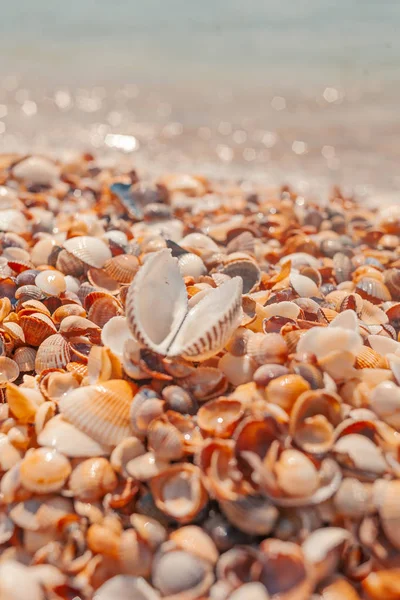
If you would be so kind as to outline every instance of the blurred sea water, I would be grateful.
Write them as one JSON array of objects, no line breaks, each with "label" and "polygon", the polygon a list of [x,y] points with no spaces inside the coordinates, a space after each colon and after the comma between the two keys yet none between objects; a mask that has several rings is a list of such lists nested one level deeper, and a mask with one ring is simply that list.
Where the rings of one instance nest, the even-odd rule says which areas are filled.
[{"label": "blurred sea water", "polygon": [[0,150],[93,148],[99,152],[115,150],[158,167],[212,170],[217,174],[258,175],[281,179],[308,176],[328,178],[336,182],[398,190],[400,184],[397,165],[400,147],[400,122],[397,114],[400,95],[400,2],[393,0],[205,0],[198,2],[191,0],[57,0],[20,0],[2,3],[0,26]]}]

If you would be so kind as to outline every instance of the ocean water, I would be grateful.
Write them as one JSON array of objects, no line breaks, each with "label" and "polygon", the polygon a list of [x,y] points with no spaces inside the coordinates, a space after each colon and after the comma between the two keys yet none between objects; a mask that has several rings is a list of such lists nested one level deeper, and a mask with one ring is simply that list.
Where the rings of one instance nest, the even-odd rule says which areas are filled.
[{"label": "ocean water", "polygon": [[283,180],[295,177],[324,177],[336,182],[397,189],[400,185],[397,165],[400,147],[400,122],[397,114],[400,97],[400,2],[394,0],[222,0],[128,0],[20,0],[2,3],[0,25],[0,151],[40,149],[58,151],[70,148],[123,153],[136,162],[150,164],[155,168],[215,170],[216,174],[259,175]]}]

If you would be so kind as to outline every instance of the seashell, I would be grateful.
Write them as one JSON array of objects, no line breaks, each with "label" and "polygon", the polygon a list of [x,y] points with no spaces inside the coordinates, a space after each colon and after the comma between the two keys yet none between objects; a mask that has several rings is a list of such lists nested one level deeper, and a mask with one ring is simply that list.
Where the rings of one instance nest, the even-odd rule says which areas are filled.
[{"label": "seashell", "polygon": [[106,297],[99,298],[92,304],[88,312],[88,319],[92,321],[96,324],[101,328],[105,326],[109,320],[115,317],[120,314],[120,306],[117,300],[110,296],[104,296]]},{"label": "seashell", "polygon": [[0,513],[0,544],[4,544],[9,541],[12,537],[14,533],[14,522],[4,513]]},{"label": "seashell", "polygon": [[245,600],[248,598],[252,598],[252,600],[269,600],[270,597],[264,585],[258,582],[250,582],[242,585],[229,596],[229,600]]},{"label": "seashell", "polygon": [[131,431],[130,424],[129,412],[134,392],[132,387],[128,382],[121,380],[110,380],[103,383],[79,388],[70,392],[60,399],[59,404],[60,412],[74,425],[81,431],[88,435],[100,444],[111,445],[116,445],[125,437],[129,436]]},{"label": "seashell", "polygon": [[400,299],[400,269],[396,268],[392,268],[394,269],[389,269],[385,271],[384,276],[384,281],[390,293],[393,300],[398,302]]},{"label": "seashell", "polygon": [[85,336],[94,341],[100,341],[100,327],[85,317],[72,315],[64,318],[60,324],[59,333],[67,338]]},{"label": "seashell", "polygon": [[162,396],[166,402],[166,407],[169,409],[182,414],[187,414],[192,415],[197,413],[198,408],[196,400],[192,398],[186,390],[179,386],[166,386],[162,391]]},{"label": "seashell", "polygon": [[173,541],[177,548],[190,553],[214,565],[218,562],[219,554],[217,548],[211,537],[198,526],[189,525],[180,528],[170,534],[170,540]]},{"label": "seashell", "polygon": [[253,380],[258,386],[265,387],[274,379],[281,376],[289,374],[289,369],[283,365],[271,364],[264,364],[255,371],[253,375]]},{"label": "seashell", "polygon": [[64,275],[58,271],[54,270],[44,270],[37,275],[35,279],[35,285],[47,295],[50,296],[58,296],[66,290],[66,284]]},{"label": "seashell", "polygon": [[2,472],[7,472],[12,469],[15,465],[19,464],[22,457],[20,451],[13,445],[11,443],[8,437],[4,433],[0,433],[0,467]]},{"label": "seashell", "polygon": [[156,457],[166,460],[177,460],[183,457],[185,449],[184,442],[184,438],[180,431],[164,417],[162,418],[154,419],[150,424],[148,431],[148,448],[154,453]]},{"label": "seashell", "polygon": [[229,382],[236,386],[249,382],[252,380],[254,373],[257,368],[257,363],[250,357],[246,355],[238,357],[227,352],[220,360],[218,364],[218,369],[223,372]]},{"label": "seashell", "polygon": [[339,438],[335,443],[333,448],[337,462],[343,466],[347,466],[352,469],[370,474],[375,477],[384,474],[388,468],[381,449],[372,441],[366,436],[355,433],[351,433]]},{"label": "seashell", "polygon": [[35,370],[39,373],[48,369],[55,369],[64,368],[71,361],[71,351],[68,342],[59,334],[50,335],[50,336],[42,342],[37,351],[35,362]]},{"label": "seashell", "polygon": [[265,334],[256,334],[249,339],[247,346],[247,354],[260,365],[268,363],[275,364],[285,364],[288,354],[288,348],[286,343],[284,337],[279,334],[273,333]]},{"label": "seashell", "polygon": [[243,283],[243,293],[245,294],[250,293],[256,290],[260,284],[261,280],[261,272],[255,261],[242,259],[243,260],[235,260],[225,265],[221,271],[222,274],[230,276],[231,278],[240,277]]},{"label": "seashell", "polygon": [[45,314],[37,312],[39,313],[20,316],[20,324],[24,333],[26,343],[33,346],[40,346],[46,339],[55,334],[57,330],[51,318]]},{"label": "seashell", "polygon": [[180,246],[201,256],[208,254],[217,253],[220,251],[218,246],[211,238],[206,235],[202,233],[190,233],[180,240]]},{"label": "seashell", "polygon": [[346,477],[341,484],[333,499],[335,509],[339,515],[350,518],[363,518],[366,514],[374,512],[374,509],[371,484],[366,484],[361,482],[354,478]]},{"label": "seashell", "polygon": [[302,549],[296,544],[271,538],[265,540],[260,544],[260,548],[262,555],[262,566],[260,574],[260,580],[265,586],[269,594],[273,597],[289,598],[291,596],[300,600],[308,600],[313,589],[313,583],[309,577],[308,568]]},{"label": "seashell", "polygon": [[67,276],[81,277],[84,273],[87,268],[85,264],[78,256],[73,253],[71,253],[64,249],[62,249],[58,252],[56,261],[55,266],[57,270],[63,273]]},{"label": "seashell", "polygon": [[313,454],[321,454],[329,451],[333,444],[334,440],[334,429],[341,421],[341,401],[340,397],[323,389],[306,392],[299,396],[293,406],[290,417],[289,426],[289,431],[295,443],[306,452]]},{"label": "seashell", "polygon": [[150,482],[150,486],[156,505],[162,512],[180,523],[190,523],[206,504],[208,500],[207,494],[201,479],[201,473],[199,468],[189,463],[184,463],[171,466],[152,478]]},{"label": "seashell", "polygon": [[371,348],[367,347],[363,347],[356,357],[355,367],[358,369],[372,368],[383,369],[387,369],[389,365],[387,359]]},{"label": "seashell", "polygon": [[42,447],[32,451],[23,458],[20,467],[21,484],[28,490],[37,493],[48,493],[57,491],[61,489],[71,473],[71,466],[67,458],[52,448]]},{"label": "seashell", "polygon": [[283,301],[281,302],[269,304],[264,307],[264,313],[266,320],[274,316],[280,316],[291,319],[297,319],[300,313],[300,307],[293,302],[289,301]]},{"label": "seashell", "polygon": [[44,592],[41,583],[38,581],[36,576],[32,573],[30,568],[14,560],[4,560],[0,565],[0,597],[6,600],[22,600],[26,599],[26,590],[29,589],[29,600],[45,600]]},{"label": "seashell", "polygon": [[[107,261],[112,258],[111,252],[108,246],[101,240],[99,238],[87,236],[76,236],[65,241],[63,246],[65,250],[87,265],[100,269],[104,266]],[[70,272],[67,274],[75,274]]]},{"label": "seashell", "polygon": [[126,463],[126,470],[129,476],[139,481],[146,481],[150,480],[168,468],[169,464],[167,461],[155,456],[154,452],[147,452],[137,456]]},{"label": "seashell", "polygon": [[20,210],[10,209],[6,210],[0,210],[0,231],[11,232],[18,234],[22,234],[29,230],[28,222],[23,214]]},{"label": "seashell", "polygon": [[226,391],[228,384],[223,372],[219,368],[207,367],[199,367],[189,375],[181,380],[181,385],[188,390],[195,399],[204,401],[224,393]]},{"label": "seashell", "polygon": [[310,278],[300,274],[296,273],[291,273],[290,278],[290,284],[299,297],[304,298],[319,297],[320,293],[319,289],[316,283]]},{"label": "seashell", "polygon": [[171,550],[155,557],[152,569],[152,580],[154,585],[161,593],[163,597],[166,596],[173,598],[185,598],[185,600],[193,600],[205,595],[214,581],[214,575],[210,563],[199,558],[188,552],[180,550]]},{"label": "seashell", "polygon": [[37,185],[50,186],[54,185],[60,177],[60,169],[53,161],[41,156],[34,156],[34,155],[26,158],[19,162],[13,167],[12,172],[15,178],[21,180],[30,185]]},{"label": "seashell", "polygon": [[33,423],[35,419],[35,415],[38,408],[43,402],[44,398],[38,390],[34,389],[25,388],[21,386],[17,386],[9,382],[7,385],[7,390],[6,395],[9,408],[14,417],[21,423]]},{"label": "seashell", "polygon": [[239,327],[233,334],[225,347],[228,352],[237,357],[244,356],[247,351],[247,345],[249,340],[252,336],[253,332],[248,329],[244,327]]},{"label": "seashell", "polygon": [[88,457],[106,455],[110,453],[109,447],[101,445],[64,419],[63,415],[57,415],[48,421],[38,434],[37,440],[39,445],[53,448],[59,452],[70,458],[79,457]]},{"label": "seashell", "polygon": [[35,363],[36,351],[35,349],[28,346],[22,346],[16,349],[14,353],[14,359],[18,366],[19,370],[25,373],[29,371],[33,371],[35,367]]},{"label": "seashell", "polygon": [[379,418],[389,425],[397,430],[400,430],[400,388],[391,381],[383,381],[376,386],[371,392],[370,397],[370,407],[376,414]]},{"label": "seashell", "polygon": [[79,384],[76,378],[70,373],[55,371],[50,371],[40,380],[39,388],[44,397],[50,400],[57,402],[70,391],[79,387]]},{"label": "seashell", "polygon": [[65,317],[73,316],[86,317],[86,312],[83,307],[77,304],[65,304],[56,309],[53,314],[52,319],[54,323],[59,325]]},{"label": "seashell", "polygon": [[104,495],[113,491],[117,485],[117,478],[109,461],[101,457],[96,458],[89,458],[82,462],[74,468],[69,479],[69,489],[73,496],[84,502],[92,502],[104,497]]},{"label": "seashell", "polygon": [[350,281],[352,273],[354,268],[351,260],[345,253],[337,252],[333,257],[333,265],[335,277],[337,283],[341,283],[345,281]]},{"label": "seashell", "polygon": [[366,593],[369,599],[374,600],[380,600],[384,598],[387,600],[396,600],[399,594],[400,586],[400,571],[397,567],[390,569],[382,569],[376,572],[375,571],[366,576],[361,582],[362,588]]},{"label": "seashell", "polygon": [[311,496],[318,488],[320,482],[317,468],[309,458],[300,451],[288,449],[283,451],[274,467],[278,485],[285,495],[296,497]]},{"label": "seashell", "polygon": [[132,430],[134,434],[140,437],[146,435],[148,427],[152,420],[162,415],[164,406],[164,401],[160,399],[157,393],[150,388],[142,387],[138,393],[134,397],[130,409],[130,417]]},{"label": "seashell", "polygon": [[5,318],[9,315],[12,309],[12,306],[10,301],[9,298],[5,297],[0,299],[0,322],[3,322]]},{"label": "seashell", "polygon": [[112,279],[121,284],[129,284],[131,283],[139,268],[139,261],[137,257],[130,254],[121,254],[109,259],[104,265],[104,272]]},{"label": "seashell", "polygon": [[242,532],[252,535],[259,535],[266,536],[272,531],[279,515],[278,509],[272,504],[270,500],[260,496],[248,496],[240,498],[236,501],[220,501],[220,508],[229,521]]},{"label": "seashell", "polygon": [[124,349],[125,342],[129,339],[132,339],[127,322],[126,318],[121,316],[116,316],[107,321],[107,322],[103,327],[101,335],[101,342],[107,347],[118,357],[122,358]]},{"label": "seashell", "polygon": [[131,524],[138,533],[141,539],[142,539],[149,545],[152,550],[156,550],[167,538],[167,532],[163,525],[162,525],[156,520],[146,515],[142,515],[138,513],[133,513],[130,517]]},{"label": "seashell", "polygon": [[4,388],[9,383],[14,381],[18,378],[20,371],[17,363],[13,360],[5,356],[0,356],[0,388]]},{"label": "seashell", "polygon": [[[233,279],[213,290],[188,312],[186,290],[176,260],[171,257],[169,251],[164,250],[152,255],[138,273],[128,293],[126,305],[126,313],[128,324],[135,338],[152,350],[162,355],[173,356],[181,355],[190,360],[204,359],[215,354],[224,347],[238,323],[241,306],[241,279]],[[159,289],[155,289],[152,282],[150,291],[148,274],[149,272]],[[145,300],[147,292],[152,294],[152,311],[149,303]],[[212,307],[212,317],[210,320],[210,307]]]},{"label": "seashell", "polygon": [[112,577],[96,590],[96,600],[113,600],[117,598],[120,600],[130,600],[134,598],[137,600],[160,600],[160,596],[146,581],[143,577],[137,577],[129,575],[117,575]]},{"label": "seashell", "polygon": [[117,473],[121,473],[126,477],[128,477],[126,466],[130,460],[131,460],[146,453],[145,447],[137,437],[132,436],[124,439],[115,447],[111,454],[110,461],[113,468]]},{"label": "seashell", "polygon": [[380,304],[387,301],[391,300],[391,295],[389,290],[383,282],[371,277],[364,277],[357,282],[355,290],[361,297],[369,301],[373,304]]},{"label": "seashell", "polygon": [[310,389],[309,383],[301,376],[294,374],[288,374],[272,379],[266,388],[266,397],[267,401],[277,405],[284,409],[286,412],[290,413],[294,404],[299,396]]},{"label": "seashell", "polygon": [[227,438],[231,436],[236,426],[244,414],[241,402],[233,399],[220,397],[216,399],[209,401],[200,408],[197,414],[197,421],[200,428],[209,436],[223,438]]},{"label": "seashell", "polygon": [[14,340],[15,345],[25,343],[25,336],[23,331],[21,327],[15,322],[11,321],[7,321],[2,323],[2,329],[7,333],[8,333],[11,339]]},{"label": "seashell", "polygon": [[313,578],[317,581],[321,581],[331,574],[335,572],[344,546],[351,538],[350,532],[339,527],[325,527],[327,528],[317,529],[311,533],[302,545],[302,548],[305,558],[313,569]]},{"label": "seashell", "polygon": [[203,275],[207,274],[207,269],[204,263],[201,258],[197,255],[192,253],[185,253],[178,257],[178,263],[180,271],[182,277],[192,277],[196,280]]}]

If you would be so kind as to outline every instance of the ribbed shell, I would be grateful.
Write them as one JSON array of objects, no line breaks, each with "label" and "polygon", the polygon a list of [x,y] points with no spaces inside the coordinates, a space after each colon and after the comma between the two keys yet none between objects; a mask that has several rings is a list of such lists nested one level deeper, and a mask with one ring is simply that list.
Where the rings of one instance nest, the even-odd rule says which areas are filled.
[{"label": "ribbed shell", "polygon": [[91,386],[82,387],[72,391],[60,400],[59,404],[60,412],[75,426],[101,444],[115,445],[131,434],[129,413],[133,395],[132,387],[124,380],[111,380],[104,383]]},{"label": "ribbed shell", "polygon": [[371,348],[364,346],[358,354],[356,359],[355,366],[358,369],[371,368],[378,369],[382,368],[387,370],[389,368],[389,364],[386,358],[382,356],[377,352]]},{"label": "ribbed shell", "polygon": [[89,236],[79,236],[68,239],[64,244],[64,248],[74,256],[78,258],[83,262],[91,267],[102,268],[104,265],[112,256],[110,249],[103,241],[98,238]]},{"label": "ribbed shell", "polygon": [[105,263],[104,270],[109,277],[122,284],[130,284],[139,268],[139,261],[136,256],[126,254],[115,256]]},{"label": "ribbed shell", "polygon": [[260,283],[261,279],[261,272],[257,264],[250,260],[235,260],[225,266],[221,272],[226,275],[233,277],[238,276],[242,278],[243,282],[243,293],[245,294],[256,290]]},{"label": "ribbed shell", "polygon": [[356,292],[363,298],[368,300],[374,304],[380,304],[387,301],[391,300],[391,295],[389,290],[387,286],[382,282],[370,277],[364,277],[357,282],[356,288]]},{"label": "ribbed shell", "polygon": [[71,352],[69,344],[60,334],[54,334],[47,338],[39,347],[36,355],[35,364],[35,370],[39,373],[47,369],[56,369],[65,368],[70,361],[71,357]]},{"label": "ribbed shell", "polygon": [[50,317],[49,317],[42,313],[34,313],[30,315],[25,315],[20,318],[20,324],[24,332],[26,343],[33,346],[39,346],[47,338],[57,332],[56,328]]},{"label": "ribbed shell", "polygon": [[21,372],[26,372],[33,371],[35,367],[36,349],[26,346],[15,349],[14,359],[18,366]]}]

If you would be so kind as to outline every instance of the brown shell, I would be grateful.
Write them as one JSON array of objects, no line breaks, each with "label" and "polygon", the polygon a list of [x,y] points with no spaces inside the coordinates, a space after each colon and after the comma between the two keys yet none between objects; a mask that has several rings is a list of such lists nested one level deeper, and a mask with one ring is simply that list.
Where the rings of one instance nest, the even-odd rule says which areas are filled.
[{"label": "brown shell", "polygon": [[387,359],[371,348],[364,346],[361,351],[357,356],[355,366],[358,369],[372,368],[379,369],[389,369],[389,364]]},{"label": "brown shell", "polygon": [[64,338],[64,337],[58,334],[54,334],[49,337],[39,346],[35,360],[35,368],[38,373],[48,369],[58,369],[65,368],[71,359],[71,352],[69,343]]},{"label": "brown shell", "polygon": [[130,284],[139,268],[139,261],[137,257],[130,254],[121,254],[112,258],[105,263],[104,268],[105,273],[112,279],[121,284]]},{"label": "brown shell", "polygon": [[51,318],[42,313],[33,313],[35,314],[21,316],[20,323],[25,335],[25,340],[27,344],[37,347],[48,337],[56,333],[57,330]]}]

